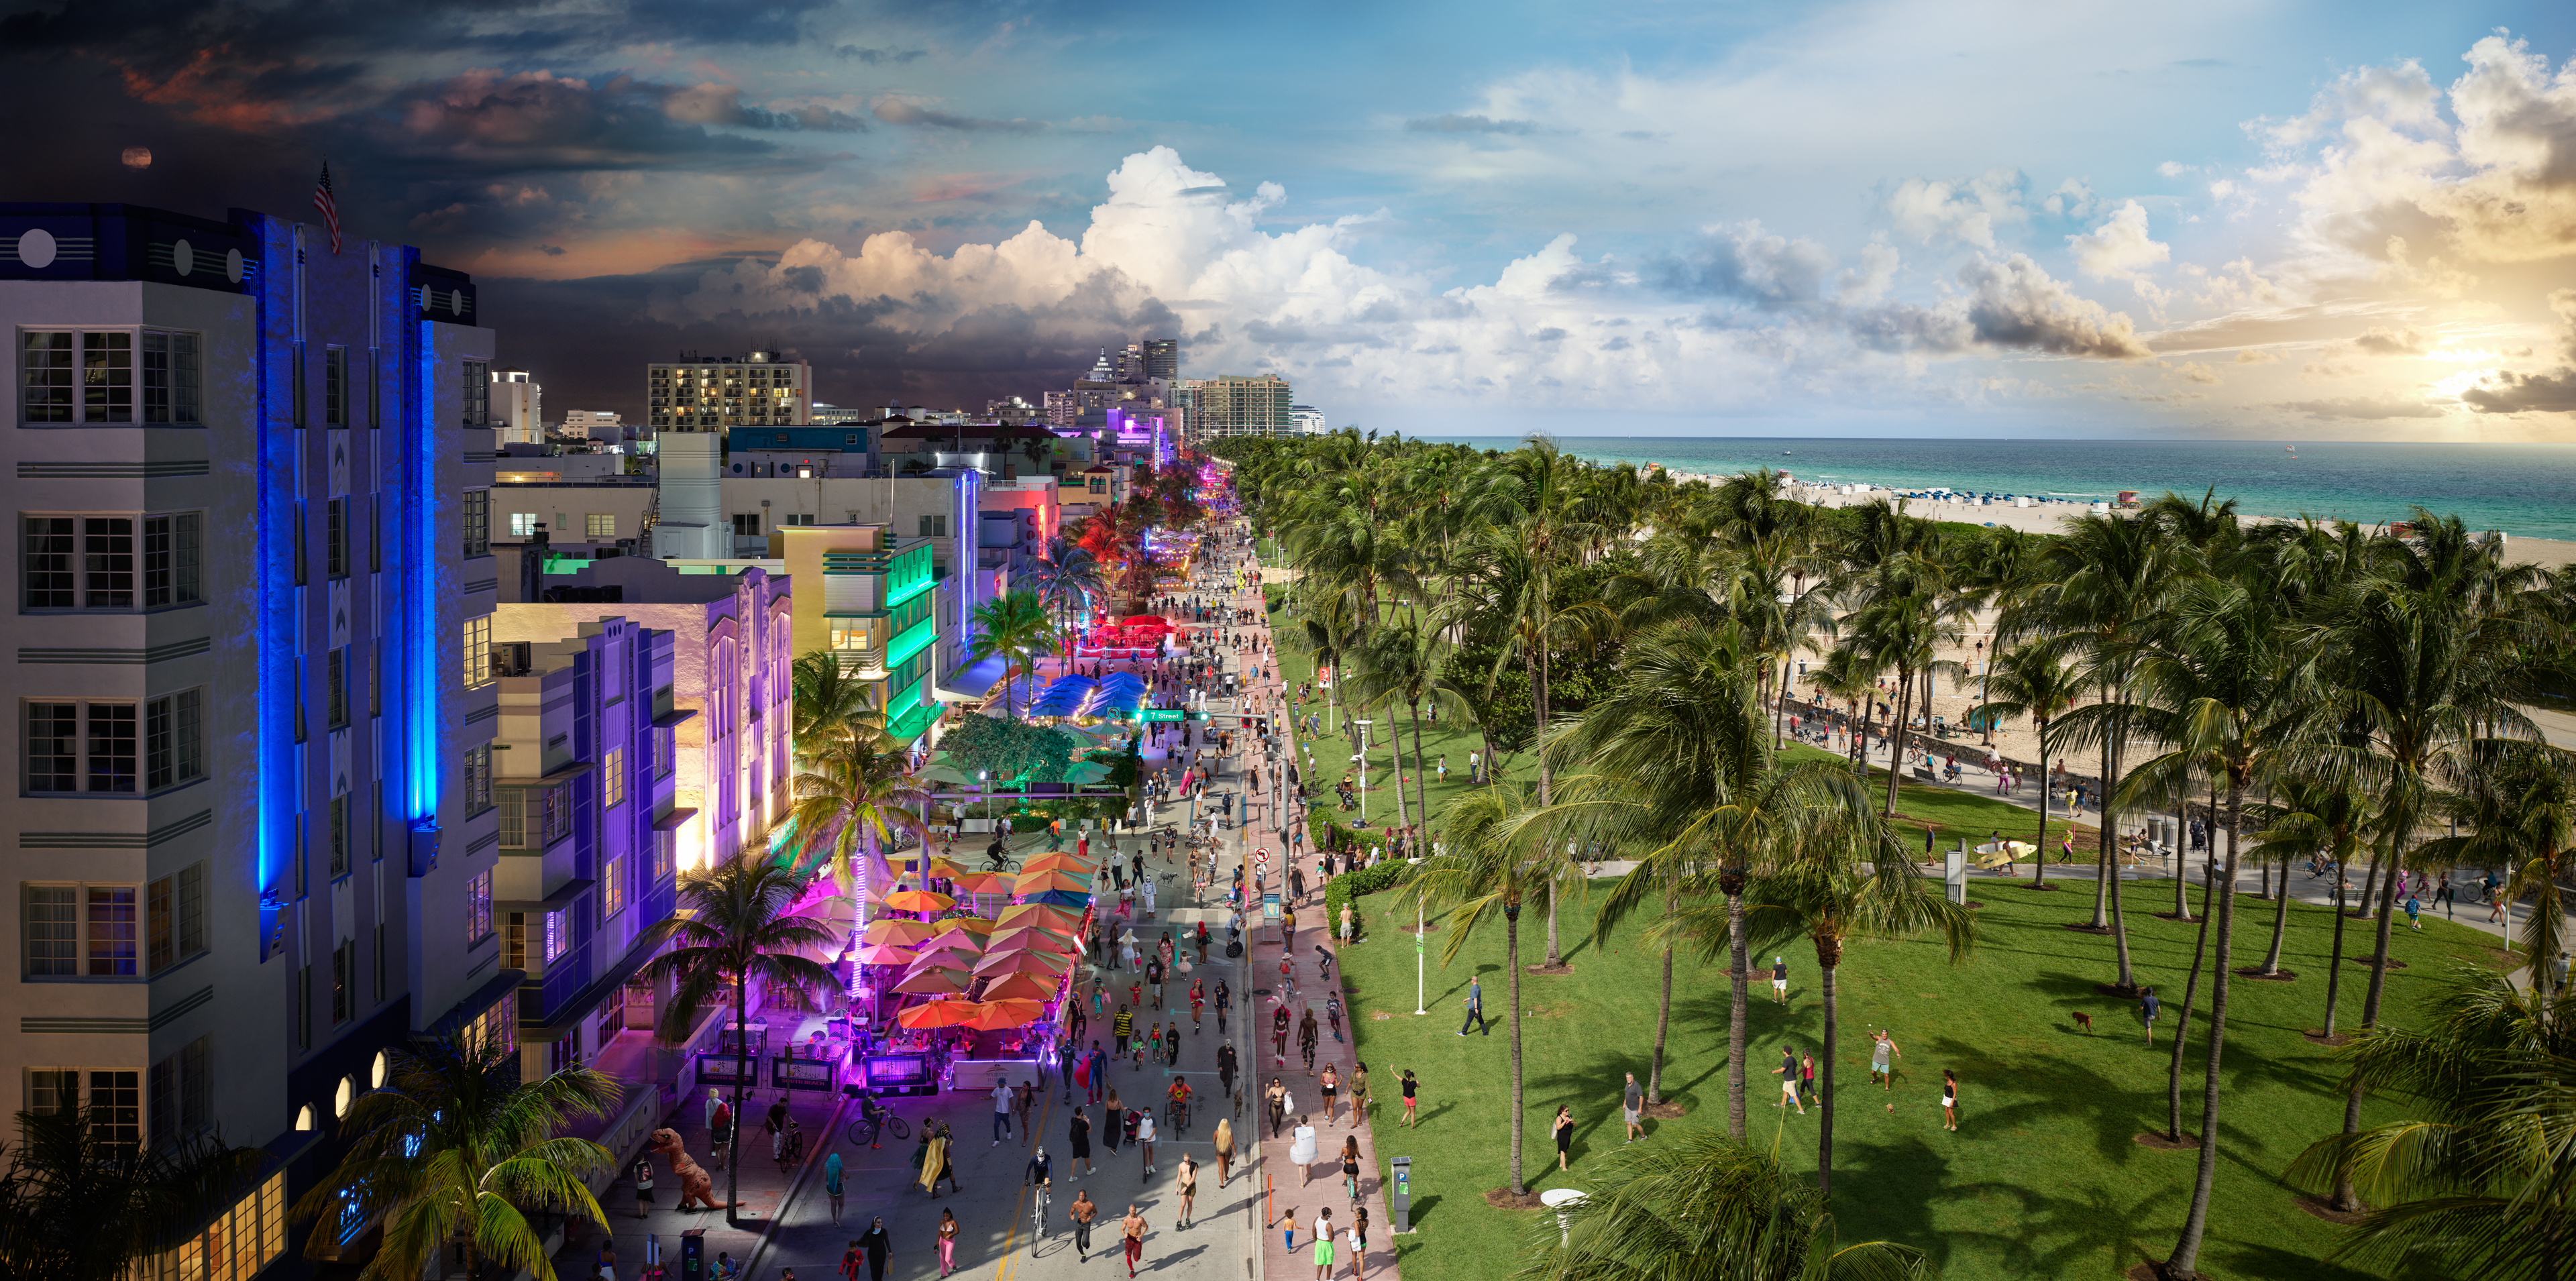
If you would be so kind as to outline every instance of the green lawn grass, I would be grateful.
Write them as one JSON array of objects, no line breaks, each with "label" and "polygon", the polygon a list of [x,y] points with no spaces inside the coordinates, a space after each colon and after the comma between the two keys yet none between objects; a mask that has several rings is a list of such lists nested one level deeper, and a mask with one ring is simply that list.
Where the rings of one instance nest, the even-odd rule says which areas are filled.
[{"label": "green lawn grass", "polygon": [[[2133,1136],[2164,1127],[2168,1046],[2144,1047],[2134,1004],[2095,993],[2113,975],[2112,940],[2060,928],[2089,914],[2091,897],[1982,881],[1972,885],[1982,940],[1975,957],[1954,968],[1933,941],[1854,943],[1840,972],[1840,1079],[1834,1206],[1845,1240],[1889,1239],[1927,1250],[1945,1278],[2106,1277],[2169,1251],[2187,1205],[2196,1153],[2150,1151]],[[1383,1100],[1373,1121],[1379,1158],[1413,1157],[1415,1234],[1397,1238],[1406,1281],[1488,1281],[1511,1270],[1527,1216],[1489,1208],[1482,1195],[1507,1181],[1509,1081],[1506,1033],[1456,1038],[1467,977],[1481,975],[1493,1011],[1508,1007],[1499,924],[1444,970],[1435,932],[1428,960],[1429,1016],[1414,1017],[1416,957],[1407,935],[1380,918],[1369,942],[1345,956],[1359,1051]],[[2296,981],[2233,983],[2217,1180],[2203,1272],[2227,1278],[2354,1278],[2377,1275],[2323,1262],[2342,1232],[2302,1211],[2278,1176],[2296,1152],[2341,1124],[2333,1054],[2300,1035],[2321,1023],[2331,910],[2295,904],[2284,962]],[[1535,1189],[1574,1184],[1621,1138],[1616,1106],[1622,1071],[1648,1074],[1659,966],[1631,929],[1597,947],[1577,940],[1591,910],[1567,909],[1569,977],[1525,976],[1526,1176]],[[1791,1003],[1777,1006],[1758,982],[1750,1015],[1749,1130],[1794,1169],[1813,1172],[1818,1118],[1773,1109],[1780,1048],[1820,1049],[1822,1020],[1812,948],[1790,946]],[[1684,1119],[1650,1123],[1648,1142],[1724,1122],[1727,989],[1719,967],[1679,962],[1664,1092],[1690,1109]],[[2462,961],[2494,961],[2492,939],[2436,920],[2419,935],[2397,927],[2383,1019],[2400,1025],[2424,1019]],[[2165,995],[2170,1029],[2197,927],[2154,918],[2161,887],[2131,885],[2129,921],[2139,975]],[[1904,1053],[1893,1093],[1868,1084],[1868,1035],[1889,1026]],[[2258,962],[2268,936],[2272,904],[2240,899],[2236,963]],[[2185,1128],[2197,1129],[2207,993],[2206,973],[2185,1065]],[[1558,1174],[1546,1126],[1558,1104],[1572,1104],[1579,1125],[1572,1173]],[[1423,1079],[1420,1129],[1402,1129],[1394,1078],[1409,1066]],[[1962,1079],[1962,1131],[1944,1132],[1937,1100],[1944,1067]],[[2344,1027],[2357,1024],[2368,970],[2348,962],[2340,1003]],[[2369,951],[2368,921],[2347,931],[2346,954]],[[2395,1117],[2395,1107],[2372,1100],[2364,1124]],[[2093,1015],[2093,1035],[2074,1027],[2076,1010]],[[1523,937],[1523,962],[1535,961],[1535,937]]]}]

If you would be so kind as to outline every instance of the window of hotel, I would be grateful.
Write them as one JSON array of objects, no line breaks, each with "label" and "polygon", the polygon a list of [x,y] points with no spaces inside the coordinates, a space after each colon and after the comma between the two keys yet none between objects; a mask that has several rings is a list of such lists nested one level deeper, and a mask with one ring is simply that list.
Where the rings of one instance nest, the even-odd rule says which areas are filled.
[{"label": "window of hotel", "polygon": [[603,859],[601,912],[603,919],[613,916],[624,908],[629,897],[628,882],[631,864],[628,858],[621,854]]},{"label": "window of hotel", "polygon": [[345,577],[349,571],[349,536],[346,501],[339,499],[333,499],[326,502],[326,575],[331,578]]},{"label": "window of hotel", "polygon": [[28,1111],[38,1115],[52,1115],[89,1109],[93,1138],[110,1143],[137,1144],[141,1143],[141,1071],[126,1069],[35,1068],[27,1072]]},{"label": "window of hotel", "polygon": [[24,789],[31,793],[136,793],[192,782],[203,775],[202,692],[194,690],[141,703],[138,728],[138,704],[121,702],[30,702],[25,704]]},{"label": "window of hotel", "polygon": [[674,767],[674,730],[669,727],[658,727],[652,730],[652,748],[654,773],[657,778],[671,775]]},{"label": "window of hotel", "polygon": [[200,1037],[151,1065],[148,1077],[149,1098],[146,1114],[151,1143],[158,1148],[201,1132],[212,1124],[210,1105],[210,1037]]},{"label": "window of hotel", "polygon": [[202,515],[193,512],[143,517],[143,605],[148,608],[197,603],[202,600],[200,573]]},{"label": "window of hotel", "polygon": [[332,951],[330,978],[331,987],[330,1006],[331,1021],[335,1026],[349,1021],[354,1011],[355,948],[354,941],[343,941]]},{"label": "window of hotel", "polygon": [[653,860],[651,880],[657,884],[670,874],[673,867],[677,836],[675,830],[659,829],[653,833]]},{"label": "window of hotel", "polygon": [[585,518],[585,535],[591,539],[614,539],[617,535],[615,513],[586,513]]},{"label": "window of hotel", "polygon": [[490,555],[490,491],[479,490],[464,490],[462,507],[463,555],[469,558]]},{"label": "window of hotel", "polygon": [[493,874],[487,871],[469,879],[466,889],[465,919],[466,941],[469,947],[478,944],[491,936],[493,932],[492,892]]},{"label": "window of hotel", "polygon": [[490,744],[482,744],[464,752],[461,796],[467,815],[478,814],[493,807],[493,776]]},{"label": "window of hotel", "polygon": [[491,659],[490,622],[489,615],[464,620],[462,627],[462,673],[464,685],[468,688],[479,687],[495,678]]},{"label": "window of hotel", "polygon": [[206,950],[203,892],[205,865],[201,863],[149,883],[145,892],[147,972],[156,974]]},{"label": "window of hotel", "polygon": [[605,750],[601,760],[602,790],[601,805],[603,809],[612,808],[622,803],[625,798],[626,782],[624,771],[624,752],[622,747],[612,747]]},{"label": "window of hotel", "polygon": [[349,795],[344,794],[330,799],[327,807],[329,867],[330,878],[336,880],[350,871],[351,840]]},{"label": "window of hotel", "polygon": [[22,331],[20,342],[21,416],[25,424],[196,424],[200,419],[201,341],[199,334],[147,330]]},{"label": "window of hotel", "polygon": [[349,722],[348,648],[343,647],[330,650],[326,653],[326,701],[329,726],[335,729],[345,727]]},{"label": "window of hotel", "polygon": [[532,537],[539,522],[539,513],[531,512],[515,512],[510,514],[510,532],[513,537],[524,538]]},{"label": "window of hotel", "polygon": [[348,378],[346,349],[337,347],[326,348],[324,367],[326,425],[332,427],[345,427],[347,423]]},{"label": "window of hotel", "polygon": [[138,975],[139,932],[137,890],[134,885],[22,885],[23,935],[25,939],[24,972],[31,977],[64,978],[129,978]]},{"label": "window of hotel", "polygon": [[462,396],[461,425],[469,428],[490,426],[490,397],[491,381],[488,362],[478,361],[461,361],[461,390]]}]

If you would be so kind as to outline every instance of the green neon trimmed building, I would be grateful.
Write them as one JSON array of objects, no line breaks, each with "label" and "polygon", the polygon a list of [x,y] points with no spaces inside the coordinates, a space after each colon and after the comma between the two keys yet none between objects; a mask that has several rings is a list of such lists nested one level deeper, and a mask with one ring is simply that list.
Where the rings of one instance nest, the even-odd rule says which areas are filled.
[{"label": "green neon trimmed building", "polygon": [[774,542],[783,542],[785,567],[799,599],[792,648],[798,655],[826,648],[841,657],[844,669],[869,683],[892,738],[908,744],[930,729],[942,710],[934,691],[945,586],[936,571],[932,538],[895,536],[885,523],[823,526],[782,526],[773,533]]}]

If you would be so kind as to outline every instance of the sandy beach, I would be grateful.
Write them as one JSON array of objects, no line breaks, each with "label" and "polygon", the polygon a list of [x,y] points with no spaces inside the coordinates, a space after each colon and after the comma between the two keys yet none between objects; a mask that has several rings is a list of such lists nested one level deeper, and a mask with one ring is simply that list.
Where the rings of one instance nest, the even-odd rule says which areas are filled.
[{"label": "sandy beach", "polygon": [[[1858,506],[1881,499],[1901,500],[1907,513],[1933,519],[2010,527],[2032,533],[2059,533],[2064,521],[2087,514],[2091,507],[2084,503],[2033,499],[2032,507],[2016,507],[2001,500],[1985,503],[1942,497],[1905,496],[1886,488],[1826,486],[1792,483],[1789,494],[1797,500],[1830,507]],[[2576,563],[2576,542],[2509,535],[2507,545],[2508,559],[2554,569]],[[1729,477],[1676,471],[1671,474],[1678,480],[1697,479],[1720,485]],[[2281,517],[2247,515],[2241,518],[2250,523],[2285,523]]]}]

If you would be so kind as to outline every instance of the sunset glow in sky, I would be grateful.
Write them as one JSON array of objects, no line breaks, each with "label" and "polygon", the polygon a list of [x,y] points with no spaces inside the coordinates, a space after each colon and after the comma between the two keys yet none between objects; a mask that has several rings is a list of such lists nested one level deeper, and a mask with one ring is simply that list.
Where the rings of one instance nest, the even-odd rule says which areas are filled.
[{"label": "sunset glow in sky", "polygon": [[814,361],[825,400],[965,404],[1063,386],[1101,345],[1177,333],[1189,375],[1278,371],[1337,422],[1418,432],[1795,433],[2555,440],[2576,437],[2576,18],[2566,5],[2060,4],[886,5],[813,3],[187,4],[85,0],[0,17],[16,119],[53,121],[12,169],[11,199],[128,200],[213,215],[234,204],[298,216],[327,157],[351,235],[409,242],[477,276],[509,361],[536,371],[551,408],[635,408],[645,359],[783,345]]}]

